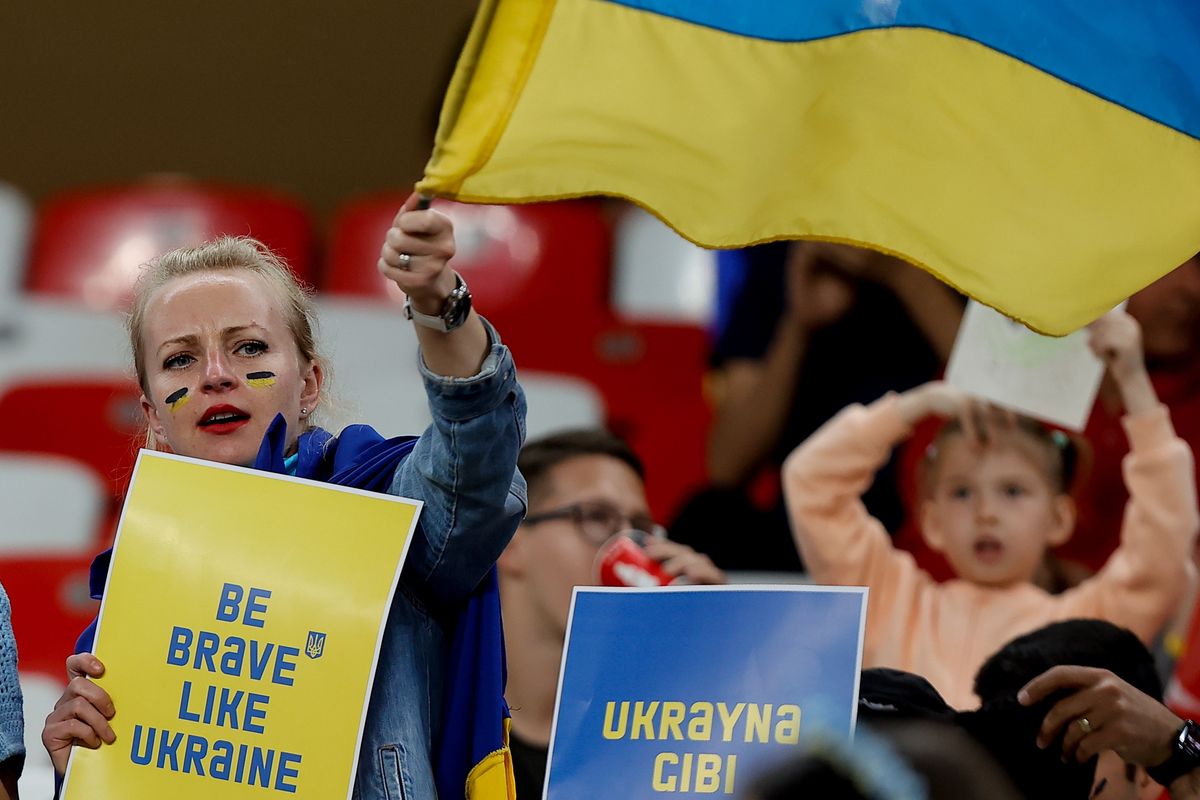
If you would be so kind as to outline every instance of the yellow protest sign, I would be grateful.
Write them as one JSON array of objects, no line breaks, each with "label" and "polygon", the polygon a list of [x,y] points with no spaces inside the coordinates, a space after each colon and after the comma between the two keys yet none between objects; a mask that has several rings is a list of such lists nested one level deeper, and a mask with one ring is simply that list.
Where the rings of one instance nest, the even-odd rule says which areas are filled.
[{"label": "yellow protest sign", "polygon": [[107,668],[99,682],[114,698],[116,743],[94,751],[76,746],[68,768],[64,800],[235,798],[348,798],[383,627],[420,508],[419,502],[145,451],[140,456],[121,518],[94,650]]}]

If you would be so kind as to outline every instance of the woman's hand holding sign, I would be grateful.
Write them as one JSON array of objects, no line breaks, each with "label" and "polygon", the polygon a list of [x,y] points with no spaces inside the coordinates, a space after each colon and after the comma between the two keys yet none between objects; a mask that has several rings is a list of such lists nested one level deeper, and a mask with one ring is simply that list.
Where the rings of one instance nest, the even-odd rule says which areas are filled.
[{"label": "woman's hand holding sign", "polygon": [[112,744],[116,738],[109,721],[115,714],[115,707],[108,693],[90,679],[104,675],[104,665],[89,652],[71,655],[66,661],[69,683],[47,720],[42,733],[42,741],[50,755],[55,773],[64,774],[72,745],[79,744],[94,749],[103,743]]}]

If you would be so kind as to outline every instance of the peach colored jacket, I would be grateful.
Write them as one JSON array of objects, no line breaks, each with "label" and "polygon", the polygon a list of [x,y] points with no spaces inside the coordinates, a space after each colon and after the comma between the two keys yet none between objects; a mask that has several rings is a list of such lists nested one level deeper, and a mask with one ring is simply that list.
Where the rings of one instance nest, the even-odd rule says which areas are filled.
[{"label": "peach colored jacket", "polygon": [[1123,519],[1121,544],[1098,575],[1056,597],[1029,583],[1007,588],[989,588],[957,579],[939,585],[918,567],[909,553],[894,548],[883,524],[869,515],[859,499],[894,446],[911,433],[891,394],[867,407],[852,405],[823,426],[789,456],[783,468],[784,490],[792,528],[807,568],[817,584],[868,586],[870,590],[863,667],[893,667],[925,675],[951,705],[962,710],[979,705],[972,689],[974,675],[988,657],[1011,639],[1054,621],[1080,617],[1101,618],[1130,629],[1149,643],[1173,614],[1190,587],[1193,575],[1191,547],[1199,522],[1191,451],[1175,434],[1166,408],[1122,420],[1132,447],[1122,466],[1130,497]]}]

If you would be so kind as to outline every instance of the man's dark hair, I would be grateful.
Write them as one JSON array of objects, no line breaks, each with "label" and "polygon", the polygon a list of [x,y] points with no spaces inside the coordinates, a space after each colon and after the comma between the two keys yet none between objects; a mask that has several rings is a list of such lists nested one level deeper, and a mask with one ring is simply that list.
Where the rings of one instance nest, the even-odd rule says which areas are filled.
[{"label": "man's dark hair", "polygon": [[525,444],[518,458],[518,467],[527,482],[529,495],[533,496],[541,490],[547,475],[557,465],[575,457],[586,456],[608,456],[621,461],[634,470],[638,477],[644,480],[645,476],[642,462],[626,442],[608,431],[600,428],[569,430],[549,435]]},{"label": "man's dark hair", "polygon": [[870,722],[904,719],[944,719],[952,716],[954,711],[928,680],[917,674],[891,668],[863,668],[860,678],[858,713],[859,721]]},{"label": "man's dark hair", "polygon": [[1157,700],[1162,697],[1162,686],[1154,667],[1153,656],[1132,632],[1101,620],[1076,619],[1053,623],[1009,642],[985,662],[976,675],[975,691],[982,701],[980,710],[958,714],[958,724],[974,736],[1005,769],[1025,798],[1087,798],[1090,792],[1095,760],[1082,765],[1061,763],[1061,740],[1043,749],[1036,747],[1036,737],[1047,712],[1065,695],[1061,691],[1028,708],[1019,704],[1015,695],[1026,683],[1056,665],[1076,665],[1106,669]]},{"label": "man's dark hair", "polygon": [[1054,666],[1073,665],[1107,669],[1140,691],[1161,702],[1163,687],[1156,670],[1153,656],[1137,636],[1128,630],[1101,620],[1091,619],[1073,619],[1047,625],[1011,641],[990,657],[976,674],[974,690],[985,704],[991,701],[1014,698],[1018,690],[1031,680]]}]

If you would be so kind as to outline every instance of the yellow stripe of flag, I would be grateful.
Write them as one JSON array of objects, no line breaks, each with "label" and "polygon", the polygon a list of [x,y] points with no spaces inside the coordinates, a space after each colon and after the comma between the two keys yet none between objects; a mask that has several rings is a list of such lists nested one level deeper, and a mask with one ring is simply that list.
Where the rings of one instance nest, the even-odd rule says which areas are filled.
[{"label": "yellow stripe of flag", "polygon": [[1200,250],[1200,142],[972,40],[923,28],[877,28],[803,42],[777,42],[737,35],[600,0],[492,0],[484,3],[448,96],[437,145],[419,190],[470,202],[523,202],[601,194],[627,198],[657,214],[687,238],[709,247],[734,247],[781,238],[823,239],[858,244],[900,255],[964,292],[1044,332],[1061,335],[1084,325]]}]

